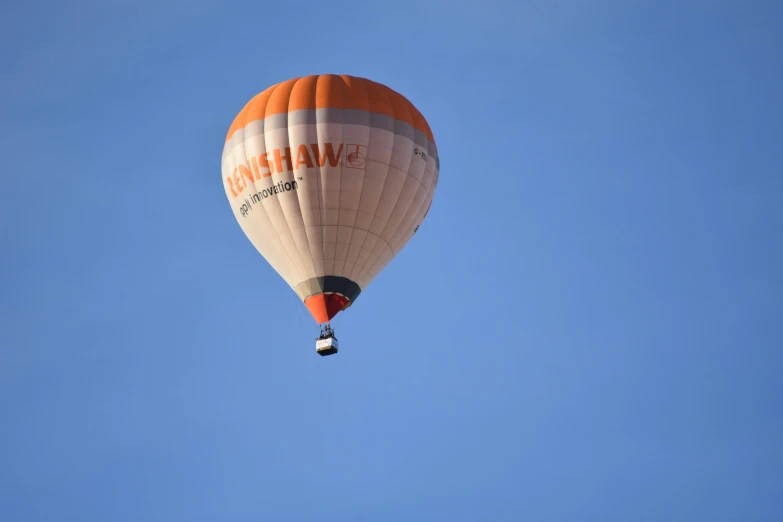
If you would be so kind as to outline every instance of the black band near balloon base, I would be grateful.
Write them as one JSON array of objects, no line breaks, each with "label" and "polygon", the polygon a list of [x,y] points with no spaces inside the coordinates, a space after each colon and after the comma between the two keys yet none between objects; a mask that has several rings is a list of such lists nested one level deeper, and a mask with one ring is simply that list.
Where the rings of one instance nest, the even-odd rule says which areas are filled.
[{"label": "black band near balloon base", "polygon": [[362,291],[357,283],[345,277],[328,275],[321,277],[311,278],[296,285],[295,290],[303,300],[310,296],[322,293],[338,293],[348,298],[353,303]]}]

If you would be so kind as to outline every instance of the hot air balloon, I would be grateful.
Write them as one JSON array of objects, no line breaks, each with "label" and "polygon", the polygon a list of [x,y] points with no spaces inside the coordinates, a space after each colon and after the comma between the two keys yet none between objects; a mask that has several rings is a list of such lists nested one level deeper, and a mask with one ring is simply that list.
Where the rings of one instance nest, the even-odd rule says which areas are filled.
[{"label": "hot air balloon", "polygon": [[322,329],[315,348],[321,356],[337,352],[337,340],[329,323],[335,315],[349,307],[416,233],[431,205],[438,180],[440,158],[428,123],[410,101],[390,88],[367,79],[343,75],[324,74],[296,78],[271,86],[251,99],[236,116],[228,132],[222,155],[222,177],[226,195],[239,225],[261,255],[297,294]]}]

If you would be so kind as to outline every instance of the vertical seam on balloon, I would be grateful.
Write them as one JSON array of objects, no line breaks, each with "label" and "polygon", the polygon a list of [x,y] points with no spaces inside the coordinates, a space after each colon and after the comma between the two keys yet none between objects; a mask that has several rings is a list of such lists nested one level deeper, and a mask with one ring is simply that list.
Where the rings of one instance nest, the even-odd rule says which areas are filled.
[{"label": "vertical seam on balloon", "polygon": [[[425,140],[427,140],[426,149],[428,157],[425,163],[421,181],[416,180],[419,186],[411,199],[411,203],[405,213],[403,219],[394,231],[389,241],[392,246],[393,255],[398,254],[407,243],[413,235],[408,232],[416,226],[416,218],[427,199],[427,195],[429,191],[424,182],[426,178],[430,159],[432,160],[434,169],[434,158],[430,157],[429,142],[425,132]],[[425,193],[424,197],[416,208],[411,212],[412,204],[423,190]],[[399,233],[399,237],[396,242],[392,239]],[[423,117],[419,112],[419,116]],[[402,240],[407,237],[407,240]]]},{"label": "vertical seam on balloon", "polygon": [[[291,256],[287,248],[280,238],[280,234],[271,217],[263,201],[260,201],[260,205],[277,236],[277,240],[282,248],[281,254],[283,255],[286,261],[287,277],[283,277],[284,281],[291,287],[291,283],[287,280],[292,276],[291,272],[296,270],[293,266]],[[247,145],[248,141],[247,132],[247,122],[246,122],[243,136],[242,145],[244,152],[244,157],[246,161],[248,156]],[[265,137],[266,133],[266,119],[261,117],[264,127],[261,136],[263,137],[264,145],[264,152],[267,151],[266,141]],[[248,114],[251,114],[252,105],[248,110]]]},{"label": "vertical seam on balloon", "polygon": [[[363,190],[366,173],[366,162],[367,158],[365,156],[365,174],[361,178],[361,189],[359,193],[359,199],[355,213],[353,223],[351,224],[346,255],[341,272],[344,272],[347,259],[351,249],[352,238],[355,230],[356,222],[358,218],[358,209],[361,203],[361,197]],[[369,104],[369,97],[367,94],[367,90],[366,85],[362,79],[351,77],[356,82],[357,86],[361,84],[362,91],[367,102],[367,115],[368,119],[371,118],[371,114]],[[367,126],[367,151],[369,151],[369,137],[371,132],[369,123]],[[346,149],[344,163],[348,163],[348,154]],[[341,274],[344,276],[349,278],[353,274],[349,273],[350,274]],[[343,107],[346,105],[343,102]]]},{"label": "vertical seam on balloon", "polygon": [[[416,156],[415,154],[411,154],[408,166],[405,172],[406,178],[405,182],[403,182],[403,186],[394,202],[392,209],[392,213],[390,214],[389,219],[381,232],[381,236],[388,229],[390,220],[400,201],[400,197],[407,181],[411,178],[418,184],[418,180],[410,174],[413,163]],[[417,148],[416,139],[416,127],[412,125],[413,133],[413,139],[411,140],[413,144],[414,150]],[[395,253],[390,240],[388,243],[392,252],[392,256]],[[392,233],[392,238],[396,229]],[[406,209],[405,213],[407,213]]]},{"label": "vertical seam on balloon", "polygon": [[[372,272],[378,264],[383,263],[382,267],[387,265],[390,260],[383,262],[382,259],[386,259],[379,256],[375,261],[367,270],[368,275],[372,273]],[[389,220],[393,214],[399,200],[400,195],[402,192],[402,188],[392,206],[392,210],[389,216]],[[410,176],[409,172],[415,155],[411,154],[408,166],[405,172],[406,178]],[[415,126],[411,126],[413,131],[413,139],[412,141],[415,149],[415,133],[416,131]],[[382,239],[383,233],[388,225],[388,219],[387,222],[384,226],[378,237]],[[391,245],[387,241],[387,245],[393,257],[394,251]],[[397,139],[397,134],[395,131],[395,143]],[[404,189],[404,182],[403,187]]]},{"label": "vertical seam on balloon", "polygon": [[[310,236],[308,232],[308,228],[302,212],[302,203],[299,190],[297,188],[296,193],[296,199],[306,238],[308,254],[310,258],[310,263],[312,267],[313,276],[315,276],[315,264],[313,259],[312,250],[310,246]],[[293,155],[293,150],[291,136],[290,113],[291,115],[291,100],[292,98],[289,92],[289,98],[287,106],[287,118],[286,131],[287,131],[290,154]],[[295,167],[292,171],[293,182],[296,183],[297,172]],[[291,91],[293,93],[297,83],[299,83],[302,79],[301,77],[295,81]],[[309,279],[306,269],[304,276]],[[305,122],[304,128],[307,129],[307,123]],[[300,262],[301,260],[301,251],[300,253]]]},{"label": "vertical seam on balloon", "polygon": [[[391,167],[391,157],[393,156],[394,146],[394,140],[396,140],[396,133],[392,129],[392,152],[388,163],[381,163],[386,167],[383,181],[379,197],[373,212],[373,216],[367,229],[367,233],[360,249],[364,249],[365,246],[371,234],[375,235],[372,231],[372,225],[375,219],[375,214],[382,199],[384,189],[389,175],[389,171]],[[356,273],[356,277],[354,278],[352,273],[352,279],[354,280],[363,287],[367,286],[359,282],[361,279],[362,272],[372,256],[374,247],[371,249],[366,249],[368,252],[368,256],[360,266],[355,266],[354,271]],[[392,122],[394,125],[395,117],[394,108],[392,104],[390,104],[392,112]],[[380,235],[377,235],[378,241],[386,242]]]},{"label": "vertical seam on balloon", "polygon": [[405,226],[399,226],[394,235],[399,234],[397,241],[391,241],[393,255],[399,254],[412,238],[421,213],[430,196],[430,189],[423,183],[419,183],[420,187],[414,196],[413,201],[423,192],[423,196],[417,207],[412,212],[409,207],[404,220],[401,224],[405,223]]},{"label": "vertical seam on balloon", "polygon": [[[293,233],[293,230],[289,221],[289,214],[285,210],[282,203],[282,193],[276,198],[267,198],[276,200],[272,203],[277,205],[283,215],[287,230],[291,237],[291,241],[293,242],[297,257],[299,261],[300,275],[297,279],[307,280],[307,274],[299,245]],[[289,123],[288,103],[286,105],[286,112],[279,113],[286,118],[285,129],[286,140],[288,143],[289,153],[290,151],[290,142]],[[265,131],[265,149],[266,147],[266,137],[267,133]],[[273,179],[272,187],[276,186]],[[290,104],[290,91],[288,101]]]},{"label": "vertical seam on balloon", "polygon": [[410,203],[404,213],[399,225],[396,226],[390,238],[389,243],[391,246],[392,252],[395,256],[400,250],[396,249],[398,243],[393,242],[394,236],[398,234],[402,230],[400,237],[405,233],[411,224],[405,224],[407,220],[413,221],[415,219],[415,215],[420,209],[423,203],[420,203],[412,213],[411,208],[418,195],[424,188],[424,184],[414,178],[415,182],[418,187],[411,197]]},{"label": "vertical seam on balloon", "polygon": [[[432,200],[435,191],[430,189],[434,184],[431,180],[428,186],[425,182],[427,177],[429,161],[433,161],[433,169],[430,177],[434,180],[437,169],[437,151],[435,156],[431,155],[430,146],[431,142],[425,131],[426,147],[428,158],[426,161],[421,181],[417,181],[419,187],[412,197],[411,204],[405,213],[403,219],[396,228],[390,240],[392,247],[392,256],[397,256],[412,238],[419,219],[423,220],[423,214],[420,219],[418,217],[427,202]],[[423,191],[424,195],[416,208],[411,212],[412,203]],[[423,119],[423,115],[414,107],[419,116]],[[391,240],[398,235],[396,242]]]},{"label": "vertical seam on balloon", "polygon": [[[325,221],[325,210],[323,198],[322,175],[320,161],[316,160],[314,163],[315,173],[315,183],[317,191],[318,211],[319,218],[318,225],[320,232],[321,241],[320,248],[321,268],[322,272],[320,276],[315,268],[315,264],[313,259],[315,276],[317,282],[319,277],[323,277],[326,271],[325,267],[324,252],[325,248],[326,230],[324,225]],[[315,135],[315,142],[319,150],[321,146],[320,141],[317,102],[318,81],[321,75],[317,75],[315,81],[315,85],[312,92],[312,101]]]},{"label": "vertical seam on balloon", "polygon": [[[242,130],[242,135],[241,146],[242,152],[239,163],[243,164],[247,159],[247,126],[249,122],[245,121]],[[280,261],[285,261],[285,266],[286,272],[291,272],[290,261],[284,259],[289,256],[284,246],[283,252],[279,252],[281,257]],[[268,222],[272,225],[273,229],[277,232],[274,223],[262,203],[261,204],[262,209],[267,217]],[[247,121],[247,114],[251,113],[251,110],[258,101],[254,99],[249,105],[245,118]],[[234,147],[232,151],[232,155],[237,163],[237,154],[236,150],[240,147]],[[287,273],[285,274],[280,274],[283,279],[286,279],[285,275],[291,275]],[[253,180],[253,186],[255,190],[255,184]],[[278,242],[279,240],[279,233],[278,235]],[[286,281],[287,284],[291,285]]]},{"label": "vertical seam on balloon", "polygon": [[[336,222],[337,238],[339,238],[341,201],[342,179],[345,161],[342,157],[345,153],[344,133],[345,123],[345,87],[344,82],[341,76],[335,76],[339,79],[338,84],[341,90],[340,97],[341,101],[340,116],[340,133],[341,135],[340,142],[342,146],[341,161],[338,162],[339,170],[339,179],[337,191],[337,218]],[[340,242],[336,238],[335,249],[334,270],[333,268],[334,275],[339,275],[337,269],[337,259],[336,257]]]},{"label": "vertical seam on balloon", "polygon": [[[410,174],[411,166],[413,163],[413,156],[408,169],[408,176],[418,187],[414,193],[406,210],[404,211],[402,219],[392,232],[390,238],[389,242],[392,254],[396,254],[392,239],[399,229],[402,224],[409,214],[413,202],[423,186],[423,184],[413,176]],[[422,174],[422,179],[426,173],[427,164],[425,159],[424,171]],[[416,147],[415,138],[415,129],[414,132],[414,147]],[[388,222],[386,227],[384,227],[384,232],[388,227]],[[399,195],[398,197],[398,203],[399,201]],[[395,203],[395,209],[397,204]]]},{"label": "vertical seam on balloon", "polygon": [[[327,275],[325,254],[327,239],[327,221],[326,216],[328,208],[326,200],[326,194],[325,179],[321,167],[320,159],[315,164],[317,172],[319,195],[319,204],[320,220],[322,244],[321,251],[323,265],[324,277]],[[316,141],[319,151],[321,150],[321,136],[319,132],[319,120],[317,103],[314,103],[316,124]],[[317,102],[319,83],[323,75],[319,75],[316,81],[316,86],[314,90],[314,97]],[[321,291],[323,291],[323,283],[319,283],[321,286]]]},{"label": "vertical seam on balloon", "polygon": [[[382,199],[384,190],[388,179],[391,166],[392,159],[394,155],[394,148],[397,138],[397,134],[395,130],[396,124],[396,116],[395,107],[390,98],[389,90],[382,86],[376,83],[376,87],[380,87],[378,91],[383,92],[388,100],[391,109],[392,129],[392,134],[393,138],[392,145],[392,152],[389,159],[389,163],[385,164],[386,170],[378,201],[374,210],[372,219],[368,227],[368,233],[362,245],[363,248],[371,234],[372,226],[375,221],[376,213]],[[362,271],[366,267],[372,253],[372,249],[369,249],[370,253],[367,258],[362,264],[361,268],[357,272],[356,283],[363,287],[367,286],[359,283]],[[378,239],[383,240],[379,233]]]},{"label": "vertical seam on balloon", "polygon": [[[339,239],[341,201],[342,191],[342,179],[345,168],[345,163],[347,160],[346,147],[344,139],[345,121],[345,94],[346,86],[342,76],[338,76],[341,93],[341,104],[340,131],[341,135],[340,142],[342,146],[341,160],[338,163],[340,169],[339,184],[337,192],[338,197],[337,206],[337,236]],[[336,254],[340,244],[337,240],[335,248],[335,258],[334,275],[341,275],[342,269],[338,271]],[[346,250],[346,259],[347,257],[347,248]],[[343,260],[343,269],[345,264]],[[344,155],[346,159],[342,159]]]},{"label": "vertical seam on balloon", "polygon": [[[296,252],[296,256],[299,260],[299,267],[295,264],[295,259],[290,250],[281,239],[279,230],[275,226],[275,229],[278,234],[278,239],[287,253],[289,258],[289,262],[292,266],[294,274],[290,274],[289,278],[296,280],[306,276],[306,273],[302,273],[304,268],[300,253],[289,224],[287,218],[286,214],[282,207],[278,198],[267,198],[262,201],[262,206],[267,202],[280,210],[284,218],[286,228],[291,237]],[[263,135],[265,153],[269,150],[267,139],[268,135],[265,124]],[[278,84],[270,95],[270,99],[274,96],[274,92],[278,89],[281,84]],[[286,122],[287,129],[288,116],[285,112]],[[295,284],[293,285],[287,281],[287,283],[295,289]],[[266,125],[266,112],[264,118]],[[272,180],[272,186],[274,186],[274,180]]]}]

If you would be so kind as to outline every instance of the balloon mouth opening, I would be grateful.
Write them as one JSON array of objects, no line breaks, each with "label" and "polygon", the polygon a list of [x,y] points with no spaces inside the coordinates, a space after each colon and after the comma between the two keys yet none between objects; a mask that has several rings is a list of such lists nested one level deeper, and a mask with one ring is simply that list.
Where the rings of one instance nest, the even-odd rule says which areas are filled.
[{"label": "balloon mouth opening", "polygon": [[327,323],[338,313],[351,306],[351,300],[347,297],[339,293],[329,292],[309,296],[303,301],[315,320],[320,324]]}]

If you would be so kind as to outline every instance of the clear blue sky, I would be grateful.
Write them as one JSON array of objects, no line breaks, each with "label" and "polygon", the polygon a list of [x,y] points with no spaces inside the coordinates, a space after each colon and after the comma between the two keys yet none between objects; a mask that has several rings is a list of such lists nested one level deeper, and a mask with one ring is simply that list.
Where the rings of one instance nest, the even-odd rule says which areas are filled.
[{"label": "clear blue sky", "polygon": [[[0,10],[0,513],[2,522],[393,521],[547,521],[754,522],[783,520],[783,246],[783,31],[783,5],[774,1],[341,2],[146,2],[5,2]],[[313,352],[317,326],[295,295],[254,250],[233,218],[220,179],[220,160],[226,128],[248,99],[271,84],[296,76],[330,72],[369,77],[404,93],[429,119],[441,152],[441,175],[432,210],[415,238],[335,324],[342,351],[325,359]]]}]

